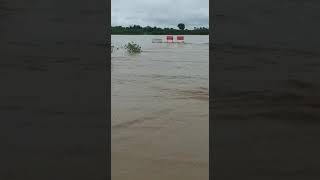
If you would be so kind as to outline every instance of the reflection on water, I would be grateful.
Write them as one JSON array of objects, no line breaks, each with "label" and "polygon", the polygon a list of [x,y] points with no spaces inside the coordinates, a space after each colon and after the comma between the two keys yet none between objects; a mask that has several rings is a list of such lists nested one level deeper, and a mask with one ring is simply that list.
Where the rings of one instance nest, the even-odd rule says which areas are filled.
[{"label": "reflection on water", "polygon": [[[153,38],[162,38],[166,36],[132,36],[112,35],[113,50],[112,55],[112,163],[114,179],[147,179],[158,178],[173,179],[207,179],[208,169],[208,78],[209,62],[208,36],[185,36],[185,44],[169,43],[152,43]],[[132,40],[142,47],[143,53],[130,56],[121,47]]]}]

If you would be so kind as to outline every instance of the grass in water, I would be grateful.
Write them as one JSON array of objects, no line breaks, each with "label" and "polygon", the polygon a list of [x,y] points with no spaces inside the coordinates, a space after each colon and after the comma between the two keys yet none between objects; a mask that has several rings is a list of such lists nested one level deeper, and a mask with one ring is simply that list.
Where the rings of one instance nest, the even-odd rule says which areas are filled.
[{"label": "grass in water", "polygon": [[128,44],[123,47],[127,50],[127,52],[130,54],[138,54],[142,52],[141,48],[142,47],[137,44],[133,42],[129,42]]}]

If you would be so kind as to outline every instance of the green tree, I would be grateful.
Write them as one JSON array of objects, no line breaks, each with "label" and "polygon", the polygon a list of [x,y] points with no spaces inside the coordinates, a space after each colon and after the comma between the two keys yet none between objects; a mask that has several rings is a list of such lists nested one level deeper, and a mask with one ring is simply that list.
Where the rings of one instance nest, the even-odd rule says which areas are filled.
[{"label": "green tree", "polygon": [[181,23],[180,22],[177,26],[180,30],[184,30],[185,28],[185,24]]},{"label": "green tree", "polygon": [[[171,34],[172,35],[176,35],[181,34],[181,30],[177,29],[164,27],[165,28],[153,27],[149,26],[143,27],[139,25],[132,25],[128,27],[118,26],[112,26],[111,29],[112,34],[129,34],[133,35],[133,34],[137,35],[142,34],[167,35]],[[194,29],[192,30],[188,30],[185,28],[184,27],[183,34],[200,35],[208,35],[209,33],[209,29],[206,27],[194,27]]]}]

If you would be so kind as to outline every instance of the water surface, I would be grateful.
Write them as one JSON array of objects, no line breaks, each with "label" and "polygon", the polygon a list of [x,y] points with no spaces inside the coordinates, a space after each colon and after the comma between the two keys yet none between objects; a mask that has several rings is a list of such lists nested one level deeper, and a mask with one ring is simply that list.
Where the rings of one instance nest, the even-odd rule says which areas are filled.
[{"label": "water surface", "polygon": [[[114,48],[112,56],[112,168],[113,179],[124,179],[130,177],[130,179],[208,179],[208,174],[208,78],[209,62],[208,36],[185,36],[185,43],[152,43],[152,38],[160,38],[164,40],[165,36],[134,36],[112,35],[112,44]],[[142,46],[143,53],[136,55],[128,55],[121,46],[132,41]]]}]

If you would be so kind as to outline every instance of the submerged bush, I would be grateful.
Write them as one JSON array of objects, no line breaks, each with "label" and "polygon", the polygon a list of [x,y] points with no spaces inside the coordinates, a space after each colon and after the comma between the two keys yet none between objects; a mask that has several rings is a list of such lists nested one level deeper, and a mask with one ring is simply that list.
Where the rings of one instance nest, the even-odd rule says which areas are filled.
[{"label": "submerged bush", "polygon": [[128,44],[123,47],[129,52],[127,53],[134,54],[141,53],[141,47],[137,44],[133,42],[129,42]]}]

